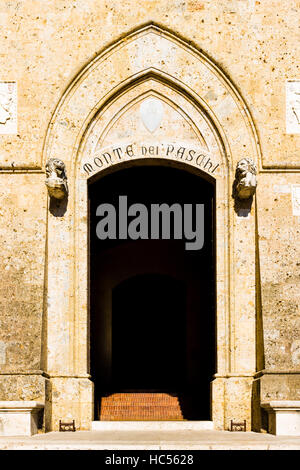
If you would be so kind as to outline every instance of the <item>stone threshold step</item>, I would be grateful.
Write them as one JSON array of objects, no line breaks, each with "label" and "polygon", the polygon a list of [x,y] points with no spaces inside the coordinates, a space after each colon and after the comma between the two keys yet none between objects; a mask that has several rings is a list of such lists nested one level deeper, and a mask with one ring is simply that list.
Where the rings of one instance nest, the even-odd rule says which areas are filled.
[{"label": "stone threshold step", "polygon": [[107,413],[105,414],[101,414],[100,421],[146,421],[144,420],[151,421],[167,421],[171,420],[174,421],[180,421],[184,420],[183,416],[176,413],[160,413],[162,414],[154,413],[144,414],[140,413],[136,414],[132,414],[124,413],[125,414],[117,413]]},{"label": "stone threshold step", "polygon": [[120,404],[116,405],[112,404],[105,404],[101,406],[101,409],[113,409],[117,410],[122,408],[127,409],[133,409],[137,408],[144,409],[154,409],[158,408],[165,409],[178,409],[179,405],[174,404],[170,405],[152,404],[143,404],[137,403],[135,404]]},{"label": "stone threshold step", "polygon": [[120,420],[133,421],[131,420],[138,421],[142,421],[145,419],[153,421],[157,421],[157,420],[161,421],[172,420],[183,420],[183,416],[177,413],[138,413],[134,414],[130,413],[103,413],[100,417],[100,421],[107,421],[114,420],[112,421]]},{"label": "stone threshold step", "polygon": [[175,420],[169,421],[146,421],[93,421],[91,429],[93,431],[158,431],[175,431],[196,430],[194,431],[214,430],[213,421],[179,421]]},{"label": "stone threshold step", "polygon": [[178,404],[180,400],[176,399],[169,400],[157,399],[141,399],[135,398],[133,399],[123,399],[113,400],[103,399],[101,400],[101,404],[133,404],[137,403],[144,404],[160,404],[167,405]]}]

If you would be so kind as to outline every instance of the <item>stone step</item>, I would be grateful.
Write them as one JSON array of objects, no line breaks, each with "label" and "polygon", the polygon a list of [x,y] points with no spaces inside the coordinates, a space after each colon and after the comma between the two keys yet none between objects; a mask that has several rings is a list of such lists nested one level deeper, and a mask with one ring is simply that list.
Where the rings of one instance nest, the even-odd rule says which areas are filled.
[{"label": "stone step", "polygon": [[124,393],[120,394],[120,393],[102,397],[102,400],[105,401],[111,402],[115,402],[122,401],[120,402],[137,400],[141,401],[141,400],[157,402],[158,400],[162,401],[171,402],[178,400],[178,396],[174,395],[165,394],[159,393],[139,393],[131,393],[127,392],[129,393]]},{"label": "stone step", "polygon": [[165,393],[116,393],[101,398],[100,419],[102,421],[114,421],[131,420],[135,421],[150,420],[184,420],[178,398],[177,396]]},{"label": "stone step", "polygon": [[107,410],[114,411],[120,411],[122,410],[126,411],[134,412],[134,410],[144,411],[146,412],[150,410],[168,410],[172,411],[180,409],[180,407],[178,406],[174,406],[152,405],[148,405],[134,404],[127,406],[129,405],[121,405],[121,404],[117,406],[110,405],[104,406],[101,407],[101,411]]},{"label": "stone step", "polygon": [[138,407],[131,409],[109,409],[101,412],[100,420],[108,420],[112,419],[116,420],[120,419],[133,420],[141,420],[146,418],[153,420],[163,420],[172,419],[179,420],[183,418],[181,411],[177,409],[172,410],[161,407],[157,407],[156,409],[150,408],[146,410]]},{"label": "stone step", "polygon": [[102,417],[100,422],[131,422],[141,422],[139,421],[145,422],[145,421],[149,422],[153,422],[153,420],[164,422],[166,421],[169,422],[173,421],[176,422],[181,421],[180,419],[172,417],[164,416],[163,417],[159,416],[143,416],[139,415],[138,417],[126,416],[127,417],[118,416],[114,416],[108,415],[110,416],[104,416]]},{"label": "stone step", "polygon": [[[198,421],[176,420],[126,420],[110,420],[104,421],[92,421],[92,431],[118,432],[121,431],[131,432],[142,431],[150,431],[154,432],[165,431],[179,432],[186,431],[213,431],[214,426],[212,421]],[[231,433],[236,435],[237,433]]]}]

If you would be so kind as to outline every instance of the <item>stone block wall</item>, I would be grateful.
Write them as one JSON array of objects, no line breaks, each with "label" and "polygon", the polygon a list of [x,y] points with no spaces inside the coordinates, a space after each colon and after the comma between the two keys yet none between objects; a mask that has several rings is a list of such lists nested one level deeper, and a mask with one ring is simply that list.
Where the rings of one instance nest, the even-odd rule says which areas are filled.
[{"label": "stone block wall", "polygon": [[[300,133],[288,134],[286,130],[286,80],[300,80],[299,61],[299,1],[222,0],[217,2],[206,0],[147,0],[136,7],[136,0],[57,0],[51,1],[37,0],[19,1],[0,1],[0,23],[4,32],[0,47],[2,61],[0,82],[17,82],[17,134],[5,134],[6,122],[0,124],[0,273],[0,400],[44,400],[46,378],[42,374],[47,368],[45,357],[47,326],[45,315],[47,263],[46,241],[47,227],[47,196],[42,153],[47,129],[52,115],[65,90],[82,68],[113,42],[144,24],[154,22],[195,45],[216,63],[236,86],[248,105],[258,134],[262,157],[260,164],[256,199],[257,213],[257,286],[251,286],[259,292],[257,312],[260,327],[257,336],[258,371],[263,370],[260,393],[263,401],[271,399],[300,399],[300,293],[299,284],[300,256],[300,216],[292,202],[293,187],[300,184]],[[243,249],[247,249],[246,234]],[[67,129],[70,123],[61,122]],[[114,67],[123,67],[119,62]]]}]

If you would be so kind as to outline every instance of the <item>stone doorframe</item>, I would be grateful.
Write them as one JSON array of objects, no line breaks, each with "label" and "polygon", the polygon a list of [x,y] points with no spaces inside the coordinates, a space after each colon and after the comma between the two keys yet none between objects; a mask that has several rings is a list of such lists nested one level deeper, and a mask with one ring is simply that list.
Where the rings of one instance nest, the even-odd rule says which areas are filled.
[{"label": "stone doorframe", "polygon": [[[215,177],[216,185],[216,218],[217,300],[216,313],[217,335],[217,371],[212,386],[212,415],[216,429],[229,429],[230,420],[247,421],[247,430],[251,429],[253,381],[256,371],[256,350],[255,203],[247,217],[240,216],[235,207],[232,192],[236,164],[241,158],[250,157],[260,166],[260,151],[257,134],[249,111],[240,94],[220,68],[201,52],[177,36],[156,25],[149,24],[128,35],[104,50],[81,71],[65,92],[56,109],[49,126],[44,147],[44,163],[50,158],[59,158],[66,164],[70,197],[62,203],[49,202],[47,230],[47,300],[46,304],[43,367],[48,377],[48,390],[46,400],[46,430],[57,430],[59,421],[75,419],[77,429],[90,429],[93,413],[93,387],[89,373],[88,252],[88,235],[87,172],[82,169],[95,128],[101,125],[101,117],[116,98],[125,96],[142,83],[147,86],[149,79],[161,86],[167,86],[175,95],[191,104],[202,120],[215,142],[215,152],[221,163],[219,175]],[[181,165],[201,176],[214,178],[195,164],[187,161]],[[132,163],[109,162],[107,167],[99,168],[99,175],[108,173],[114,164],[127,165]],[[171,156],[167,164],[178,166],[178,159]],[[135,163],[143,160],[143,156],[138,154]]]}]

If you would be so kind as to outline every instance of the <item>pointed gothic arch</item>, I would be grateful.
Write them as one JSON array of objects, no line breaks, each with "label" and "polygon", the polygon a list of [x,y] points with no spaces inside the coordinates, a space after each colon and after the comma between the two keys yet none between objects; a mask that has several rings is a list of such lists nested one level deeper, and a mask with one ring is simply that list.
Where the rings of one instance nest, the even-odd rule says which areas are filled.
[{"label": "pointed gothic arch", "polygon": [[[50,158],[60,158],[66,165],[69,188],[68,202],[64,210],[55,208],[49,212],[47,229],[48,239],[47,290],[48,294],[47,319],[47,350],[44,357],[44,366],[49,378],[51,392],[46,407],[48,429],[58,429],[58,419],[75,417],[81,429],[89,429],[91,424],[93,395],[89,372],[88,297],[88,279],[87,256],[88,230],[87,187],[89,178],[106,174],[113,166],[134,164],[129,155],[120,161],[111,144],[114,135],[105,134],[103,129],[113,129],[135,104],[147,96],[164,96],[171,113],[185,114],[188,125],[201,135],[210,150],[206,155],[206,162],[215,160],[219,170],[218,174],[208,174],[209,165],[200,167],[196,160],[180,160],[179,148],[195,149],[192,136],[167,159],[171,166],[185,165],[198,174],[214,178],[216,182],[217,254],[217,325],[218,369],[213,385],[213,420],[216,428],[227,429],[230,419],[246,419],[251,427],[252,406],[251,401],[253,379],[256,372],[255,331],[255,227],[254,204],[248,217],[239,217],[235,211],[231,192],[237,161],[250,156],[260,167],[260,147],[251,114],[239,92],[220,68],[196,48],[172,33],[154,24],[150,24],[140,28],[108,47],[86,66],[71,83],[58,104],[49,125],[44,147],[44,163]],[[103,161],[101,166],[94,166],[92,175],[84,171],[82,164],[103,150],[103,145],[111,157],[109,161]],[[145,157],[139,149],[133,159],[140,160]],[[70,391],[67,399],[63,392],[67,387]],[[197,143],[195,151],[204,147]],[[129,143],[121,139],[121,145]]]}]

